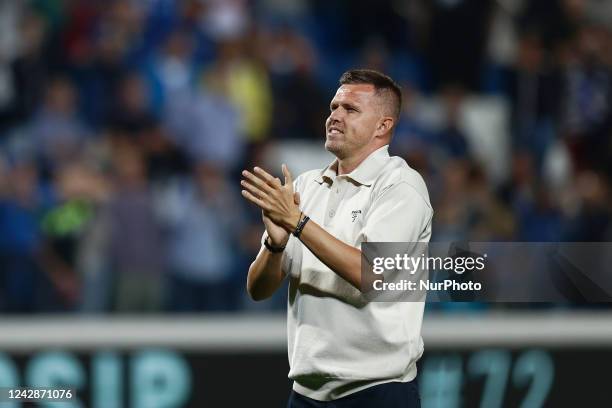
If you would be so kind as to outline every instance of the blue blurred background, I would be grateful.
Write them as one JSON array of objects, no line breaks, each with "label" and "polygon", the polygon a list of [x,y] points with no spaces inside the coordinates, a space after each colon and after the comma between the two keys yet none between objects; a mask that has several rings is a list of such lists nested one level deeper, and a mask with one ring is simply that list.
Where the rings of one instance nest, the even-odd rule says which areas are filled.
[{"label": "blue blurred background", "polygon": [[259,212],[240,198],[239,170],[258,164],[278,174],[283,161],[296,173],[327,164],[332,159],[323,149],[323,124],[341,72],[354,66],[381,69],[402,84],[405,100],[402,117],[391,147],[392,154],[402,156],[425,177],[435,210],[433,240],[611,241],[610,184],[612,173],[612,3],[604,0],[448,0],[426,1],[198,0],[32,1],[0,1],[0,312],[30,314],[45,312],[119,313],[284,310],[283,290],[272,300],[259,304],[249,301],[244,290],[247,267],[258,250],[263,229]]}]

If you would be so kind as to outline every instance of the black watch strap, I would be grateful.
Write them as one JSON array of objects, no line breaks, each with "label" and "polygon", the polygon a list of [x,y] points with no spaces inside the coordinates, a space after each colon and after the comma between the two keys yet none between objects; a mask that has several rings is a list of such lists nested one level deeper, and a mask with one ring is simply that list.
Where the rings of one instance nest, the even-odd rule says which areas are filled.
[{"label": "black watch strap", "polygon": [[274,253],[281,253],[285,250],[286,246],[273,246],[268,242],[269,236],[266,236],[266,237],[263,242],[265,247],[271,252]]},{"label": "black watch strap", "polygon": [[301,234],[303,229],[306,224],[310,219],[309,217],[305,215],[301,220],[296,227],[295,231],[293,231],[293,235],[298,238],[299,238]]}]

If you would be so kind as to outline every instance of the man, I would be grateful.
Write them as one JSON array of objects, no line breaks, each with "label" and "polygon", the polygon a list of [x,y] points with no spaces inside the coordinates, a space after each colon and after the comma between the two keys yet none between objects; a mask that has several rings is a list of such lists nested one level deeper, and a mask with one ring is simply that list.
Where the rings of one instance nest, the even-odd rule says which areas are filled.
[{"label": "man", "polygon": [[262,248],[249,269],[246,288],[254,300],[270,297],[286,277],[290,276],[288,310],[288,343],[290,366],[289,378],[295,380],[288,407],[420,407],[416,381],[416,362],[424,350],[420,333],[424,306],[423,302],[368,302],[361,291],[361,242],[426,242],[430,239],[432,212],[424,180],[401,159],[388,156],[388,145],[399,118],[401,106],[401,91],[394,81],[379,72],[368,70],[352,70],[341,75],[339,88],[330,104],[330,114],[326,122],[326,148],[338,158],[325,169],[306,172],[293,181],[287,166],[283,165],[284,183],[257,166],[252,171],[243,171],[242,196],[261,208],[266,231]]}]

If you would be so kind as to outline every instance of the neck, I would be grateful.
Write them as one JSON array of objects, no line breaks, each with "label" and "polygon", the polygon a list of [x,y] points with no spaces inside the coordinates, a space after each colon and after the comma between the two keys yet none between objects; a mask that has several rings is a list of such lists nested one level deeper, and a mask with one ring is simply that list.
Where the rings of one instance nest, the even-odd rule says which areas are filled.
[{"label": "neck", "polygon": [[338,158],[337,175],[349,174],[354,170],[372,153],[377,150],[383,146],[378,146],[364,151],[350,157]]}]

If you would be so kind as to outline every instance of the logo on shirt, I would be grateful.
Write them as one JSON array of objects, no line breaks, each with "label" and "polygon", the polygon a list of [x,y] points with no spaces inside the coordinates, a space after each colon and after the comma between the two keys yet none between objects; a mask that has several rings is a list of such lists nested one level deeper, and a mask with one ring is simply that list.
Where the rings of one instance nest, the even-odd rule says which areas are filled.
[{"label": "logo on shirt", "polygon": [[360,210],[354,210],[351,212],[352,218],[352,222],[354,223],[358,215],[362,213],[362,211]]}]

